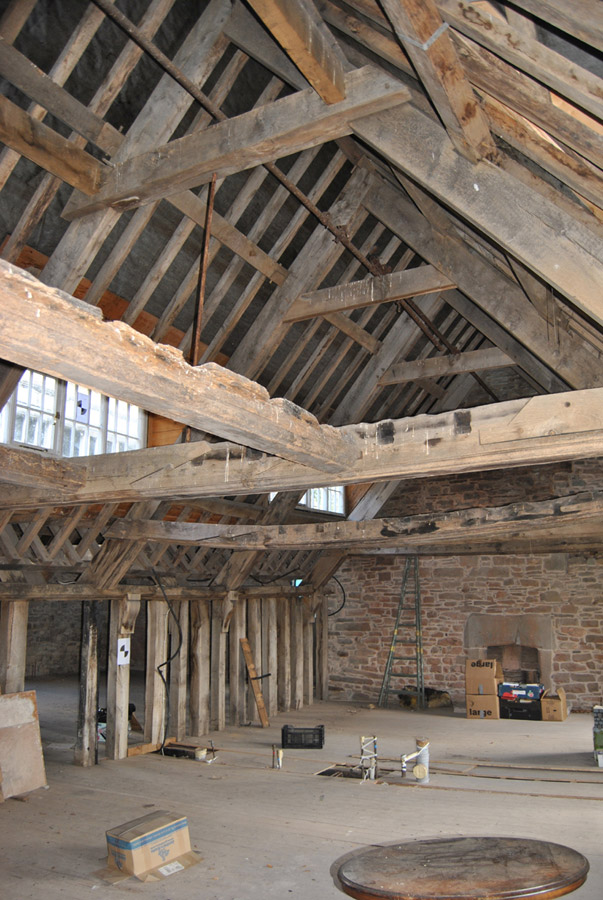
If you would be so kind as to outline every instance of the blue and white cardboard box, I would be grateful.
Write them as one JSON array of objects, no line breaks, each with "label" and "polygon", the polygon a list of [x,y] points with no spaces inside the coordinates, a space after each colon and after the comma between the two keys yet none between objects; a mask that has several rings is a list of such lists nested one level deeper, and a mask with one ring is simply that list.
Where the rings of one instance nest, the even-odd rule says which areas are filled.
[{"label": "blue and white cardboard box", "polygon": [[133,876],[142,881],[156,881],[170,876],[200,861],[198,855],[191,849],[187,818],[164,810],[158,810],[144,816],[109,829],[106,833],[108,857],[106,870],[99,874],[107,880],[114,881]]}]

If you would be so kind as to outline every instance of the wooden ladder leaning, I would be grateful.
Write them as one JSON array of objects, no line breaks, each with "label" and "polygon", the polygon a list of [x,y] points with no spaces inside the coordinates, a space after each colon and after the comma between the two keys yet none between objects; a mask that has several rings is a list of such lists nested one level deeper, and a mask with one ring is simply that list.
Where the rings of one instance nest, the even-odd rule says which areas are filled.
[{"label": "wooden ladder leaning", "polygon": [[[391,694],[403,691],[414,697],[417,707],[422,709],[425,705],[425,694],[423,674],[423,661],[421,615],[421,604],[418,557],[412,556],[406,560],[401,589],[400,599],[389,652],[378,702],[379,707],[387,706]],[[392,686],[392,682],[397,682],[397,686]]]},{"label": "wooden ladder leaning", "polygon": [[257,674],[252,652],[247,638],[240,638],[240,642],[244,657],[247,669],[249,681],[251,685],[259,716],[262,727],[269,727],[269,721],[262,692],[258,682],[260,678]]}]

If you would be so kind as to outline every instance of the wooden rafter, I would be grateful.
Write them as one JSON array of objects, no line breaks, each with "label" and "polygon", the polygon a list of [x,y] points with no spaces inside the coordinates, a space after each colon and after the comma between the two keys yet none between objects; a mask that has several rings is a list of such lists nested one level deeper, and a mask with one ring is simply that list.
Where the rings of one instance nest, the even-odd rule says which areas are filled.
[{"label": "wooden rafter", "polygon": [[[396,166],[501,244],[506,250],[547,281],[596,321],[603,325],[603,306],[599,285],[603,274],[603,251],[589,231],[556,206],[506,174],[503,170],[485,162],[473,166],[452,148],[442,128],[408,103],[401,109],[352,122],[354,132]],[[425,154],[425,146],[431,147],[431,154]]]},{"label": "wooden rafter", "polygon": [[345,61],[337,51],[334,43],[311,0],[251,0],[251,5],[269,30],[320,96],[327,103],[339,102],[345,98]]},{"label": "wooden rafter", "polygon": [[[572,386],[581,388],[603,384],[603,367],[595,356],[587,351],[581,342],[561,332],[556,343],[551,342],[542,325],[542,318],[525,301],[525,295],[521,288],[484,257],[472,251],[456,232],[444,232],[438,227],[433,227],[425,217],[418,213],[415,207],[384,182],[374,182],[373,189],[366,194],[365,206],[426,259],[457,282],[460,289],[505,329],[521,339],[522,343]],[[445,222],[450,221],[442,211]]]},{"label": "wooden rafter", "polygon": [[383,0],[383,6],[397,36],[414,65],[421,80],[436,108],[456,149],[473,162],[484,157],[496,159],[497,151],[489,131],[488,124],[464,72],[463,68],[434,0]]}]

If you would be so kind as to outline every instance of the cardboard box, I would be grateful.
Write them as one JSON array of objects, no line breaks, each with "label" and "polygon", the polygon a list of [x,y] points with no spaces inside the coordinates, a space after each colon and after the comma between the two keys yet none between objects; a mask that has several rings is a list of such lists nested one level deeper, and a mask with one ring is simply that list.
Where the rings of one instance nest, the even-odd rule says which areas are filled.
[{"label": "cardboard box", "polygon": [[199,862],[200,858],[191,849],[187,818],[163,810],[159,810],[110,829],[106,833],[108,857],[107,869],[98,874],[106,880],[113,882],[132,876],[142,881],[158,881]]},{"label": "cardboard box", "polygon": [[561,686],[557,691],[557,696],[550,696],[546,691],[541,700],[542,716],[542,721],[564,721],[568,714],[565,690]]},{"label": "cardboard box", "polygon": [[534,699],[539,700],[543,696],[544,686],[540,684],[513,683],[503,682],[498,685],[498,693],[499,697],[511,700],[514,699]]},{"label": "cardboard box", "polygon": [[501,665],[498,661],[486,659],[470,659],[466,661],[466,693],[473,695],[482,694],[489,695],[497,695],[498,685],[503,679],[503,673]]},{"label": "cardboard box", "polygon": [[467,718],[500,719],[499,705],[499,701],[496,694],[466,694],[466,714]]}]

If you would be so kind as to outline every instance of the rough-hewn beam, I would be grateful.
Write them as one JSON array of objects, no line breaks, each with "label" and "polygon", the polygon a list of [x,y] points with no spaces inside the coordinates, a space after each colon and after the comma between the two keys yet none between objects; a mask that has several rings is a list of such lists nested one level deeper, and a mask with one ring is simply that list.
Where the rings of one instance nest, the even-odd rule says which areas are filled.
[{"label": "rough-hewn beam", "polygon": [[465,352],[455,355],[437,356],[406,362],[393,364],[379,379],[379,384],[399,384],[423,378],[437,378],[461,373],[477,371],[515,365],[514,361],[504,352],[496,347]]},{"label": "rough-hewn beam", "polygon": [[88,196],[96,193],[101,185],[105,167],[92,156],[79,148],[55,131],[36,119],[4,96],[0,94],[0,141],[23,156],[50,172]]},{"label": "rough-hewn beam", "polygon": [[567,32],[586,44],[603,51],[603,8],[598,0],[572,0],[571,5],[564,0],[511,0],[513,5],[546,22],[563,32]]},{"label": "rough-hewn beam", "polygon": [[[123,597],[124,587],[99,590],[95,585],[82,582],[65,584],[47,583],[32,584],[12,582],[2,582],[0,586],[0,603],[8,603],[21,600],[28,600],[36,602],[59,602],[118,599]],[[239,599],[268,597],[285,597],[301,595],[311,595],[315,589],[310,585],[294,587],[289,584],[274,584],[266,585],[251,585],[243,586],[236,592]],[[170,600],[191,601],[220,599],[226,596],[227,590],[222,587],[209,587],[204,585],[186,586],[171,586],[164,583],[164,590]],[[162,599],[163,593],[158,587],[149,585],[149,575],[141,579],[141,584],[131,586],[140,596],[143,601]],[[135,574],[131,580],[135,581]]]},{"label": "rough-hewn beam", "polygon": [[84,483],[84,471],[69,460],[55,459],[42,452],[27,449],[17,450],[0,444],[0,481],[8,483],[26,486],[38,486],[42,485],[72,490],[76,489]]},{"label": "rough-hewn beam", "polygon": [[371,306],[453,288],[457,285],[431,265],[424,265],[390,274],[327,288],[303,294],[294,302],[285,316],[285,321],[291,322],[319,316],[324,316],[328,313]]},{"label": "rough-hewn beam", "polygon": [[370,66],[351,71],[346,77],[346,98],[338,103],[327,105],[311,90],[299,92],[215,125],[206,130],[191,134],[117,165],[107,176],[101,189],[89,200],[71,202],[63,215],[68,218],[76,218],[107,207],[122,209],[134,207],[153,199],[158,199],[207,182],[215,172],[219,178],[289,155],[350,133],[352,120],[401,104],[409,99],[409,93],[401,83],[384,72]]},{"label": "rough-hewn beam", "polygon": [[483,157],[496,158],[497,151],[489,130],[487,121],[472,90],[447,30],[448,26],[443,22],[434,0],[382,0],[382,5],[396,35],[410,58],[448,133],[457,150],[473,162]]},{"label": "rough-hewn beam", "polygon": [[483,161],[474,165],[454,151],[442,127],[408,103],[402,108],[352,122],[355,133],[400,169],[499,243],[512,255],[538,274],[599,323],[603,325],[603,303],[600,287],[603,276],[603,249],[594,234],[552,203],[497,167]]},{"label": "rough-hewn beam", "polygon": [[119,131],[75,98],[0,36],[0,74],[31,99],[95,145],[108,152],[116,151],[124,139]]},{"label": "rough-hewn beam", "polygon": [[327,103],[339,102],[345,98],[345,79],[344,66],[339,54],[335,51],[336,43],[324,25],[311,0],[250,0],[250,4],[272,34],[323,100]]},{"label": "rough-hewn beam", "polygon": [[0,355],[23,366],[34,368],[128,401],[150,411],[257,449],[280,455],[335,473],[351,461],[355,453],[343,437],[327,426],[319,426],[314,417],[287,401],[270,399],[266,389],[214,363],[194,368],[186,364],[180,352],[156,343],[121,322],[104,323],[98,315],[99,311],[77,302],[62,292],[43,284],[24,271],[0,260],[0,288],[3,294],[0,309]]},{"label": "rough-hewn beam", "polygon": [[162,521],[115,522],[108,530],[107,537],[128,540],[133,537],[144,540],[247,550],[327,549],[337,547],[352,549],[357,546],[363,549],[397,547],[419,544],[423,547],[453,540],[491,540],[527,537],[536,542],[540,530],[549,539],[558,530],[567,538],[575,528],[581,537],[595,536],[598,543],[603,544],[603,492],[587,492],[539,502],[515,503],[504,507],[466,509],[436,514],[426,514],[397,518],[385,518],[357,521],[339,521],[317,525],[213,525],[198,523],[173,523]]},{"label": "rough-hewn beam", "polygon": [[[570,385],[577,388],[587,388],[603,384],[603,363],[585,348],[582,341],[561,332],[555,342],[550,339],[542,318],[528,302],[522,289],[481,255],[471,250],[455,232],[453,228],[440,230],[432,225],[421,213],[396,190],[379,179],[375,179],[371,190],[366,195],[364,204],[373,214],[418,253],[456,281],[461,291],[469,297]],[[557,237],[550,246],[557,247]]]},{"label": "rough-hewn beam", "polygon": [[576,63],[539,42],[521,35],[507,22],[463,0],[438,0],[438,8],[444,20],[456,30],[479,43],[519,69],[529,74],[539,82],[547,85],[557,93],[599,118],[603,118],[603,99],[599,78]]},{"label": "rough-hewn beam", "polygon": [[286,83],[300,90],[307,89],[310,85],[306,79],[256,18],[243,3],[236,0],[232,6],[232,12],[223,30],[225,35],[233,44],[258,61],[266,68]]},{"label": "rough-hewn beam", "polygon": [[[541,396],[433,415],[423,415],[371,424],[350,425],[333,430],[351,444],[359,458],[337,474],[338,483],[347,484],[410,478],[530,465],[602,456],[603,437],[603,388]],[[62,497],[62,503],[85,503],[166,498],[211,497],[300,490],[333,484],[333,476],[329,473],[229,444],[200,442],[92,457],[77,461],[86,471],[86,485]],[[56,493],[8,485],[0,495],[0,509],[27,508],[57,504]]]}]

